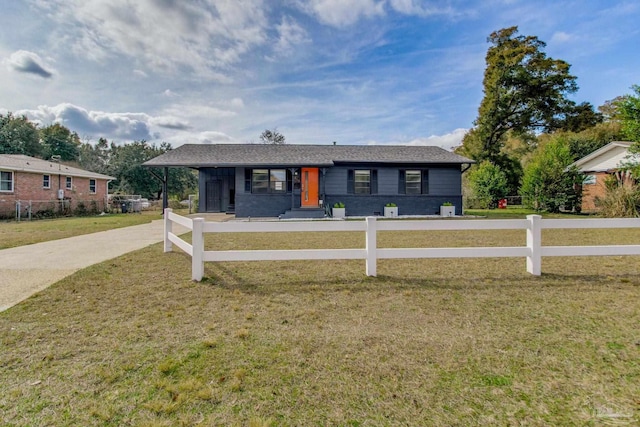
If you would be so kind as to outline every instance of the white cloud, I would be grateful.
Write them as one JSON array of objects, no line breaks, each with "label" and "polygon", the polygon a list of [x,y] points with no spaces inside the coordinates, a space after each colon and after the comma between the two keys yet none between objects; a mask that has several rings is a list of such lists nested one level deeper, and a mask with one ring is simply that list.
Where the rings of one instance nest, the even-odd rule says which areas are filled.
[{"label": "white cloud", "polygon": [[575,39],[576,38],[572,35],[568,33],[560,31],[561,32],[555,32],[551,38],[551,42],[556,43],[566,43],[571,41]]},{"label": "white cloud", "polygon": [[278,39],[275,45],[274,50],[278,53],[285,55],[289,54],[295,47],[297,45],[310,42],[311,40],[308,36],[306,31],[294,20],[288,16],[283,16],[281,23],[276,26],[276,29],[278,33]]},{"label": "white cloud", "polygon": [[404,145],[419,146],[427,145],[430,146],[438,146],[448,150],[461,145],[465,134],[467,133],[468,129],[458,128],[449,133],[442,135],[432,135],[428,137],[417,138],[405,143]]},{"label": "white cloud", "polygon": [[242,99],[237,97],[235,98],[234,98],[229,101],[229,105],[233,108],[237,108],[238,109],[244,108],[244,103]]},{"label": "white cloud", "polygon": [[81,135],[86,135],[94,137],[103,137],[128,140],[152,139],[150,128],[151,117],[143,113],[113,113],[98,111],[89,111],[81,107],[68,103],[52,106],[40,105],[34,110],[24,110],[16,111],[15,115],[24,115],[34,122],[44,126],[54,123],[60,123]]},{"label": "white cloud", "polygon": [[53,77],[54,70],[46,64],[44,60],[37,54],[33,52],[23,50],[19,50],[12,53],[5,62],[9,68],[22,73],[33,74],[46,79]]},{"label": "white cloud", "polygon": [[157,117],[149,118],[149,123],[157,126],[169,129],[180,130],[187,130],[191,128],[188,121],[184,120],[171,116],[161,116]]},{"label": "white cloud", "polygon": [[200,133],[196,135],[197,140],[201,143],[206,144],[210,144],[239,143],[236,139],[222,132],[212,131],[206,131]]},{"label": "white cloud", "polygon": [[101,61],[112,56],[122,55],[135,59],[137,74],[148,72],[147,68],[174,72],[188,70],[196,71],[199,76],[226,82],[231,81],[225,70],[239,61],[250,49],[266,42],[265,32],[267,24],[261,0],[210,0],[197,2],[140,0],[133,2],[126,0],[52,0],[48,2],[38,2],[59,25],[56,33],[52,35],[59,43],[61,49],[73,49],[77,54],[95,61]]},{"label": "white cloud", "polygon": [[376,16],[380,16],[384,15],[384,1],[368,0],[353,0],[349,1],[339,0],[311,0],[304,3],[298,2],[298,5],[307,13],[316,16],[321,23],[335,27],[346,27],[355,23],[362,17],[370,18]]},{"label": "white cloud", "polygon": [[207,105],[187,104],[173,104],[164,110],[164,113],[171,116],[197,118],[208,120],[219,118],[225,118],[237,116],[236,112]]},{"label": "white cloud", "polygon": [[400,13],[407,15],[416,15],[422,17],[426,17],[436,15],[454,15],[457,13],[450,6],[442,8],[428,5],[421,1],[411,0],[388,0],[391,8]]},{"label": "white cloud", "polygon": [[449,150],[461,145],[465,134],[467,133],[468,129],[458,128],[449,133],[442,135],[432,135],[428,137],[422,137],[407,141],[399,141],[382,143],[375,141],[370,141],[367,145],[383,145],[387,144],[392,145],[425,146],[438,146],[444,149]]}]

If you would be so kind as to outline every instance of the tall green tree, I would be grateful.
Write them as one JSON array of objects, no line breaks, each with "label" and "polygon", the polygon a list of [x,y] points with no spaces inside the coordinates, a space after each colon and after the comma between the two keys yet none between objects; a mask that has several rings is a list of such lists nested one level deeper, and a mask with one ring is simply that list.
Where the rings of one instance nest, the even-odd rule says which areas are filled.
[{"label": "tall green tree", "polygon": [[569,209],[575,208],[579,209],[580,201],[579,185],[584,177],[574,168],[568,168],[574,160],[569,144],[562,140],[554,140],[539,148],[534,157],[525,168],[521,192],[525,206],[539,210],[545,210],[551,212],[559,212],[562,207]]},{"label": "tall green tree", "polygon": [[[108,173],[118,179],[111,184],[114,191],[123,194],[134,194],[149,198],[160,198],[162,194],[162,185],[150,168],[142,166],[143,163],[171,149],[171,145],[163,142],[159,147],[143,140],[121,145],[111,142]],[[184,168],[169,168],[168,194],[178,196],[182,198],[197,188],[197,178],[192,170]]]},{"label": "tall green tree", "polygon": [[38,128],[24,116],[16,117],[10,113],[4,115],[0,114],[0,154],[22,154],[34,157],[40,157],[43,150],[40,142]]},{"label": "tall green tree", "polygon": [[75,161],[78,159],[81,142],[77,133],[71,131],[63,125],[56,123],[40,129],[40,133],[41,143],[43,147],[43,157],[48,160],[54,156],[60,156],[61,161]]},{"label": "tall green tree", "polygon": [[575,104],[567,98],[568,94],[573,93],[577,90],[576,77],[570,74],[570,65],[565,61],[547,57],[544,51],[545,43],[534,36],[526,36],[518,35],[518,28],[514,26],[491,33],[487,40],[491,45],[486,54],[486,67],[483,80],[484,94],[473,129],[464,137],[462,151],[476,161],[488,161],[498,166],[509,176],[515,173],[511,168],[518,164],[513,157],[503,152],[506,136],[510,133],[516,135],[539,131],[550,131],[560,126],[567,113],[576,112]]},{"label": "tall green tree", "polygon": [[104,138],[100,138],[96,144],[94,145],[88,142],[82,143],[79,149],[78,163],[81,168],[98,173],[108,174],[109,161],[111,153],[108,141]]},{"label": "tall green tree", "polygon": [[633,85],[632,89],[636,95],[628,95],[620,97],[615,102],[618,114],[617,116],[621,122],[622,132],[625,138],[629,141],[640,143],[640,85]]}]

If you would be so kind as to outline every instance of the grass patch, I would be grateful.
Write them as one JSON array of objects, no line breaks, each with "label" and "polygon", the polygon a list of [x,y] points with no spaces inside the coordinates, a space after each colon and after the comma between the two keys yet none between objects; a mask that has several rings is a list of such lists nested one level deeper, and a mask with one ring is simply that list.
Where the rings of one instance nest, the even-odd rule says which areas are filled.
[{"label": "grass patch", "polygon": [[0,249],[3,249],[70,237],[118,228],[147,223],[161,218],[159,211],[144,211],[140,214],[111,214],[99,216],[50,219],[33,221],[11,222],[0,222]]},{"label": "grass patch", "polygon": [[[262,426],[333,425],[599,425],[640,423],[640,305],[640,257],[544,258],[542,277],[527,275],[524,259],[410,260],[379,260],[377,278],[364,277],[364,261],[206,263],[204,282],[190,282],[191,259],[178,251],[164,255],[158,244],[78,272],[0,315],[0,415],[3,425],[104,425],[199,425]],[[230,248],[354,247],[364,245],[363,233],[327,233],[247,234],[237,233],[207,238],[207,247]],[[524,231],[509,233],[379,233],[380,246],[522,245]],[[606,234],[583,230],[555,230],[543,238],[546,244],[639,242],[640,230],[606,230]]]},{"label": "grass patch", "polygon": [[493,219],[505,219],[509,218],[511,219],[524,218],[528,215],[540,215],[546,218],[559,218],[574,219],[586,216],[584,215],[578,215],[570,213],[562,213],[552,214],[545,212],[539,212],[532,209],[525,208],[520,205],[510,205],[505,209],[465,209],[463,214],[471,216],[478,216]]}]

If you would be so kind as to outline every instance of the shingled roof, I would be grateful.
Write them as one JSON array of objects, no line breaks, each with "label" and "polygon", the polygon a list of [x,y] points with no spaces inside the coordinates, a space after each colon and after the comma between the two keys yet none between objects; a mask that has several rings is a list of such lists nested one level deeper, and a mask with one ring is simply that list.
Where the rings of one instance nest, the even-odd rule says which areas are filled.
[{"label": "shingled roof", "polygon": [[457,164],[474,163],[474,161],[441,148],[432,146],[350,145],[296,145],[292,144],[280,145],[258,144],[185,144],[144,163],[145,166],[157,167],[174,166],[195,167],[276,166],[331,166],[341,163],[387,163],[420,164]]},{"label": "shingled roof", "polygon": [[117,178],[109,176],[84,170],[66,165],[19,154],[0,154],[0,169],[23,172],[42,174],[62,175],[95,179],[114,180]]}]

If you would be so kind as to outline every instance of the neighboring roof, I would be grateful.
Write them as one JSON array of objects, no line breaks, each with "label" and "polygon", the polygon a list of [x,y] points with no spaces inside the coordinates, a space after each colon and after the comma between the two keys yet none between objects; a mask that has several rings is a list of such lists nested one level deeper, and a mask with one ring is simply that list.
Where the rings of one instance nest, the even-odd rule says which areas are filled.
[{"label": "neighboring roof", "polygon": [[426,163],[455,164],[474,163],[474,161],[445,150],[439,147],[429,146],[349,145],[308,145],[286,144],[281,145],[261,144],[185,144],[144,163],[144,165],[160,167],[169,166],[204,167],[263,166],[331,166],[340,163],[395,163],[422,164]]},{"label": "neighboring roof", "polygon": [[630,161],[628,148],[634,143],[626,141],[613,141],[588,155],[578,160],[571,165],[577,167],[582,173],[591,172],[602,172],[616,169],[621,167],[623,163]]},{"label": "neighboring roof", "polygon": [[81,177],[95,179],[114,180],[117,178],[92,172],[58,163],[48,161],[24,155],[10,154],[0,154],[0,169],[22,172],[44,174],[62,175],[76,177]]}]

